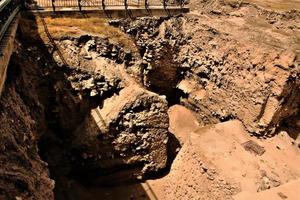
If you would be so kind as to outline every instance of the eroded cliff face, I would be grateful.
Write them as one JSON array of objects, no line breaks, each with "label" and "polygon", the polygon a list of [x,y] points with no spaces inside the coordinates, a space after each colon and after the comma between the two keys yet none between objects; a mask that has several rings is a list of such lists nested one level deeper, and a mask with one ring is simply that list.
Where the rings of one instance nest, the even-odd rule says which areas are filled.
[{"label": "eroded cliff face", "polygon": [[[53,189],[55,185],[54,180],[50,180],[48,166],[46,162],[42,161],[38,153],[38,140],[41,136],[41,130],[44,130],[45,122],[44,107],[40,102],[39,90],[43,88],[47,85],[40,77],[42,77],[42,70],[35,65],[27,65],[28,61],[18,59],[15,53],[11,61],[6,82],[5,89],[0,100],[0,120],[1,124],[0,131],[0,141],[1,151],[0,156],[1,160],[0,181],[0,199],[54,199]],[[24,57],[28,56],[28,52],[23,52]]]},{"label": "eroded cliff face", "polygon": [[[151,89],[151,85],[177,87],[186,95],[181,95],[181,103],[198,112],[200,121],[204,124],[211,124],[232,119],[240,119],[250,133],[259,136],[271,136],[276,134],[276,129],[285,118],[296,115],[299,111],[298,103],[299,99],[299,46],[293,32],[299,32],[296,25],[299,21],[298,11],[278,13],[264,10],[252,5],[231,6],[219,3],[209,10],[202,10],[210,13],[207,18],[194,11],[187,15],[163,19],[148,18],[144,19],[113,21],[111,24],[119,27],[136,39],[136,43],[142,54],[144,66],[144,80],[149,80],[145,85]],[[172,76],[172,72],[167,75],[163,73],[156,79],[154,73],[165,67],[173,68],[176,73]],[[170,76],[176,79],[170,82]],[[262,23],[258,27],[256,23]]]}]

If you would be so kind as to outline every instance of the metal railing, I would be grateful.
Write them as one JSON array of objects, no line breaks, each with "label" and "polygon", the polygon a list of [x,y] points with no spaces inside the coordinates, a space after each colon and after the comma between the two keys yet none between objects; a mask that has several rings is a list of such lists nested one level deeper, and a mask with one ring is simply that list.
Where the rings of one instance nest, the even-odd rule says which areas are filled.
[{"label": "metal railing", "polygon": [[160,6],[166,9],[167,7],[178,6],[182,7],[184,3],[182,3],[186,0],[33,0],[34,4],[39,8],[43,9],[44,8],[53,8],[54,11],[56,7],[57,8],[63,8],[61,7],[68,8],[77,8],[81,10],[85,7],[93,7],[104,10],[110,7],[120,7],[120,9],[126,9],[132,7],[142,8],[146,8],[146,9],[152,6]]},{"label": "metal railing", "polygon": [[9,26],[18,12],[19,12],[21,5],[21,1],[19,0],[2,0],[0,3],[0,41],[1,41]]}]

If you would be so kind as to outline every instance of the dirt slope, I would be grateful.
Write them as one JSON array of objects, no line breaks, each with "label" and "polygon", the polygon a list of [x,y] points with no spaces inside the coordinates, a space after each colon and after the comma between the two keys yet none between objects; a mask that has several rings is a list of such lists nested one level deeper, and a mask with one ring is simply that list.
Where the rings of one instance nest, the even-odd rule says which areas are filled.
[{"label": "dirt slope", "polygon": [[[0,199],[24,199],[28,200],[41,199],[54,199],[53,191],[54,187],[54,181],[49,178],[48,164],[41,160],[38,148],[38,140],[41,136],[41,130],[44,129],[42,121],[44,120],[44,108],[37,95],[38,87],[43,87],[43,81],[36,77],[42,76],[42,71],[35,66],[29,65],[26,61],[19,59],[13,54],[14,60],[11,61],[8,73],[8,79],[6,80],[5,89],[0,100],[0,144],[1,148],[0,155]],[[26,55],[29,52],[23,53]]]},{"label": "dirt slope", "polygon": [[[172,166],[170,173],[162,179],[147,181],[156,194],[162,199],[232,199],[232,196],[240,192],[253,194],[270,189],[294,180],[299,179],[300,172],[297,166],[300,161],[299,149],[292,144],[292,141],[285,132],[267,141],[251,138],[239,121],[230,121],[227,122],[201,128],[189,134],[188,139],[181,149]],[[293,190],[285,190],[285,194],[292,199]]]}]

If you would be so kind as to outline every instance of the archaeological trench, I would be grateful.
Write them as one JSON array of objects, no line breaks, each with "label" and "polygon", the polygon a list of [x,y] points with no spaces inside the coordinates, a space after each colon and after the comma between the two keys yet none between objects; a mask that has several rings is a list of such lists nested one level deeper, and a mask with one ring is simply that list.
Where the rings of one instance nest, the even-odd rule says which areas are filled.
[{"label": "archaeological trench", "polygon": [[300,23],[299,2],[281,4],[274,0],[266,6],[258,1],[208,0],[191,0],[188,5],[190,9],[189,13],[171,16],[151,16],[121,19],[97,18],[46,17],[23,12],[20,21],[15,42],[15,48],[8,67],[7,78],[0,102],[0,200],[82,200],[115,199],[126,200],[157,199],[161,200],[236,199],[299,199],[300,191]]}]

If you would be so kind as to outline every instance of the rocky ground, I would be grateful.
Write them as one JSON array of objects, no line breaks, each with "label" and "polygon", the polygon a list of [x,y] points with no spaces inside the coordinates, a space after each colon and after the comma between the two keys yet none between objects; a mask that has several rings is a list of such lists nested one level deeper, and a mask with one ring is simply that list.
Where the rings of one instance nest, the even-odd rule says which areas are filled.
[{"label": "rocky ground", "polygon": [[300,160],[299,148],[300,118],[299,106],[300,102],[299,55],[300,15],[298,1],[293,5],[271,1],[264,3],[254,1],[214,0],[196,1],[190,0],[191,13],[170,17],[147,17],[132,19],[101,20],[97,19],[43,18],[26,14],[21,21],[16,43],[16,51],[12,56],[6,88],[0,100],[1,142],[1,158],[0,199],[53,199],[55,193],[55,199],[94,199],[100,196],[106,199],[185,199],[238,199],[250,194],[269,195],[263,192],[268,191],[278,197],[292,198],[285,184],[297,185],[300,174],[297,164]]}]

